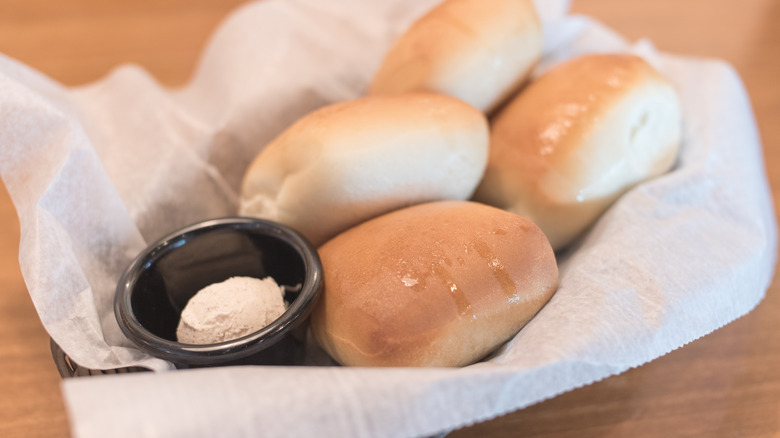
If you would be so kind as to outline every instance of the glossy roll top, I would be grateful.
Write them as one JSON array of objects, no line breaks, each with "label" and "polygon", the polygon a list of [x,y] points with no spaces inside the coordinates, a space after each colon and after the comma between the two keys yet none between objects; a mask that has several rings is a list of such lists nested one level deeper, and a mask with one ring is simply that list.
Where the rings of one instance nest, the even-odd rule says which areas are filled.
[{"label": "glossy roll top", "polygon": [[343,364],[357,366],[462,366],[479,360],[516,334],[552,296],[557,286],[557,268],[554,254],[544,234],[529,220],[495,208],[472,202],[436,202],[411,207],[393,212],[364,223],[341,234],[328,242],[319,249],[324,269],[324,293],[312,316],[311,326],[318,342],[334,359]]},{"label": "glossy roll top", "polygon": [[643,59],[632,55],[585,55],[557,66],[532,83],[497,116],[492,126],[490,157],[485,176],[475,194],[475,199],[516,213],[529,218],[542,228],[556,249],[564,247],[598,218],[615,199],[637,183],[668,171],[675,161],[681,140],[681,111],[677,95],[671,84]]},{"label": "glossy roll top", "polygon": [[419,203],[437,200],[464,200],[470,197],[482,177],[487,161],[489,136],[487,122],[483,114],[469,105],[452,97],[427,93],[397,96],[374,96],[336,104],[318,110],[299,120],[268,145],[257,157],[246,172],[243,183],[240,210],[242,215],[273,220],[296,228],[316,245],[356,224],[392,210]]},{"label": "glossy roll top", "polygon": [[399,39],[386,56],[374,79],[370,89],[370,94],[398,94],[411,91],[433,91],[457,97],[487,113],[517,89],[541,56],[542,46],[542,28],[532,0],[446,0],[413,24]]}]

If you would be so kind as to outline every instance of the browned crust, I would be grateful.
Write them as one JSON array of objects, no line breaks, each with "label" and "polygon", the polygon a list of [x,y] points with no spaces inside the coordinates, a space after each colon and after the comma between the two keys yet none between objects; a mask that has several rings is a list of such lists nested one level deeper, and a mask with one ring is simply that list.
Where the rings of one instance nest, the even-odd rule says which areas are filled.
[{"label": "browned crust", "polygon": [[467,202],[436,202],[403,209],[372,220],[339,235],[320,248],[325,274],[325,292],[312,317],[312,328],[321,345],[342,364],[364,366],[460,366],[479,359],[515,334],[548,300],[557,286],[557,267],[552,249],[541,231],[531,222],[516,215],[480,204]]},{"label": "browned crust", "polygon": [[[438,82],[442,75],[460,65],[467,65],[485,54],[495,55],[496,49],[511,35],[533,35],[541,41],[541,23],[531,0],[447,0],[439,4],[415,22],[396,42],[388,52],[374,78],[370,87],[370,94],[395,94],[413,91],[434,91],[443,92]],[[497,93],[496,101],[502,100],[518,86],[530,71],[530,65],[528,70],[521,72],[508,88]],[[470,81],[477,81],[481,78],[475,77]],[[535,50],[541,51],[541,43]]]},{"label": "browned crust", "polygon": [[557,66],[532,83],[494,119],[491,129],[491,145],[487,174],[492,174],[495,168],[513,169],[512,176],[518,186],[531,187],[540,181],[539,176],[552,169],[561,174],[578,174],[580,169],[571,167],[581,164],[576,160],[571,160],[572,156],[610,108],[639,84],[648,81],[667,81],[641,57],[625,54],[599,54],[579,57]]},{"label": "browned crust", "polygon": [[264,186],[260,181],[276,180],[279,184],[289,174],[306,167],[319,158],[321,148],[327,145],[362,145],[358,140],[364,133],[367,142],[381,136],[390,137],[401,132],[436,129],[442,132],[463,132],[469,130],[487,132],[487,121],[481,113],[463,101],[449,96],[433,93],[420,92],[394,96],[370,96],[325,106],[301,118],[285,130],[257,155],[246,171],[242,185],[242,196],[251,197]]}]

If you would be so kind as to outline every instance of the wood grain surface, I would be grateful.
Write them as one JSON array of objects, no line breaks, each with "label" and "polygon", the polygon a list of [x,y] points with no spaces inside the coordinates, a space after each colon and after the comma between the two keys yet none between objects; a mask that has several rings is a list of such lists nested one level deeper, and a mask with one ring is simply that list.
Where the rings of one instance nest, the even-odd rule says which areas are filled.
[{"label": "wood grain surface", "polygon": [[[491,436],[538,437],[780,437],[780,287],[776,281],[768,290],[766,299],[750,314],[712,334],[641,367],[500,418],[451,433],[452,438]],[[31,66],[65,84],[78,86],[98,79],[120,63],[133,62],[142,65],[166,85],[180,85],[189,78],[206,41],[221,19],[243,1],[237,0],[58,0],[0,0],[0,52]],[[573,11],[594,16],[631,40],[646,37],[664,52],[722,58],[734,65],[743,78],[753,103],[764,147],[767,169],[776,206],[780,192],[780,25],[780,0],[573,0]],[[36,315],[18,267],[19,224],[10,199],[3,185],[0,191],[0,379],[0,437],[69,437],[67,418],[59,387],[59,378],[49,352],[48,338]]]}]

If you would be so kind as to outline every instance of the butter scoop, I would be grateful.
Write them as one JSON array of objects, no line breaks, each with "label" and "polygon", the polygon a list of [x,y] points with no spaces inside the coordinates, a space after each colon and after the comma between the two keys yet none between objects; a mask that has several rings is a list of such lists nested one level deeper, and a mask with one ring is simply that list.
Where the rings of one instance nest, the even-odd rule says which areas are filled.
[{"label": "butter scoop", "polygon": [[271,323],[284,313],[286,306],[284,299],[284,289],[271,277],[260,279],[249,277],[232,277],[222,282],[212,284],[202,289],[190,299],[182,312],[177,331],[177,341],[188,344],[212,344],[237,339],[259,330]]}]

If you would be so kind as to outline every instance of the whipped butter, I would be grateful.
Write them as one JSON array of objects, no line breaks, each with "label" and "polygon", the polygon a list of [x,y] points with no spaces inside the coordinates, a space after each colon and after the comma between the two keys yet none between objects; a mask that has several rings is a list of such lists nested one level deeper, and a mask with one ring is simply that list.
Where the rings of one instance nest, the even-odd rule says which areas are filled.
[{"label": "whipped butter", "polygon": [[277,284],[273,278],[269,277],[262,279],[247,277],[232,277],[220,283],[214,283],[200,290],[190,299],[182,312],[177,331],[177,340],[182,343],[191,344],[209,344],[233,340],[250,334],[263,328],[283,314],[286,309],[284,298],[284,289]]}]

